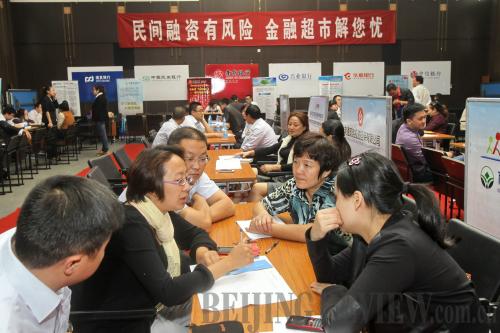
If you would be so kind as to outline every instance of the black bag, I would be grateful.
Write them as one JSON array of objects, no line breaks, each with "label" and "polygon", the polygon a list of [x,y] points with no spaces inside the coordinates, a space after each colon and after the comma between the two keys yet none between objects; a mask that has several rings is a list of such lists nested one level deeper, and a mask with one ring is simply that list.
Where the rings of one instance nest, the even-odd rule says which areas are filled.
[{"label": "black bag", "polygon": [[241,322],[237,321],[224,321],[222,322],[203,325],[192,325],[191,327],[192,333],[244,333],[243,327]]}]

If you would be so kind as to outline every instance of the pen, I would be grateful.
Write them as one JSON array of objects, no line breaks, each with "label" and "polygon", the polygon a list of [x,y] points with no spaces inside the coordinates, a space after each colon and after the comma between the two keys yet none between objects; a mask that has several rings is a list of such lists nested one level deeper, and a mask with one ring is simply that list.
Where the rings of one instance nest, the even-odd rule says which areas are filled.
[{"label": "pen", "polygon": [[266,249],[264,253],[267,255],[268,254],[279,244],[279,241],[274,242],[267,250]]}]

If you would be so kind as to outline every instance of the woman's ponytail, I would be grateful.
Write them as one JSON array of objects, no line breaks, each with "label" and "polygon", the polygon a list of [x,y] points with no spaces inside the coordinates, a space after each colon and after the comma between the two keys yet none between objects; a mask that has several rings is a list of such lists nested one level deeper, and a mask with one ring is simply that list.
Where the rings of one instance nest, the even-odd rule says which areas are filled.
[{"label": "woman's ponytail", "polygon": [[426,232],[429,236],[443,248],[446,248],[452,245],[452,241],[446,237],[446,225],[443,217],[441,214],[436,197],[432,192],[423,185],[417,184],[405,183],[403,187],[404,190],[413,197],[416,203],[417,215],[416,219],[422,230]]}]

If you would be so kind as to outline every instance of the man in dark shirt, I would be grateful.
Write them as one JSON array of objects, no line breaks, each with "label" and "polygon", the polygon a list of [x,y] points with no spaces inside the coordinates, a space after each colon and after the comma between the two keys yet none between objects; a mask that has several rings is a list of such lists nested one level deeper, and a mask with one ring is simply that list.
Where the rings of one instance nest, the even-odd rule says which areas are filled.
[{"label": "man in dark shirt", "polygon": [[245,121],[240,111],[237,110],[230,102],[227,98],[221,99],[221,108],[223,112],[224,117],[229,124],[229,128],[235,135],[237,141],[241,141],[241,136],[245,123]]},{"label": "man in dark shirt", "polygon": [[414,104],[415,100],[413,95],[411,91],[406,88],[398,87],[393,83],[389,83],[386,88],[387,93],[392,97],[392,119],[398,119],[402,117],[402,110],[404,106]]}]

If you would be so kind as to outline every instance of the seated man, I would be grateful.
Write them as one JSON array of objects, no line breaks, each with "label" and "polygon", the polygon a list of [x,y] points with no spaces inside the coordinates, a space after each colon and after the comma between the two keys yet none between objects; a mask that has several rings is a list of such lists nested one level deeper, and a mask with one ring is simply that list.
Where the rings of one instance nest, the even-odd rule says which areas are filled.
[{"label": "seated man", "polygon": [[258,106],[251,104],[243,112],[243,116],[247,124],[245,131],[241,148],[244,151],[253,150],[251,149],[269,147],[279,142],[278,139],[273,129],[261,116],[261,112]]},{"label": "seated man", "polygon": [[216,222],[233,215],[235,211],[233,203],[229,197],[210,179],[204,171],[206,165],[208,161],[206,137],[199,131],[193,128],[187,127],[175,130],[170,136],[168,142],[169,145],[178,145],[184,149],[184,157],[188,170],[188,174],[192,179],[194,185],[189,193],[188,204],[184,209],[179,212],[182,217],[191,223],[203,229],[208,230],[213,222]]},{"label": "seated man", "polygon": [[185,122],[186,116],[186,109],[182,106],[176,106],[172,114],[172,118],[163,124],[160,129],[156,135],[154,140],[152,146],[155,147],[162,144],[167,144],[168,139],[171,133],[176,129],[185,126],[189,126],[184,123],[191,124],[191,122]]},{"label": "seated man", "polygon": [[[316,214],[320,209],[335,207],[335,192],[334,187],[335,175],[341,162],[339,152],[328,139],[317,133],[305,133],[297,141],[294,146],[293,169],[293,177],[274,190],[254,206],[253,217],[248,231],[270,235],[274,237],[296,241],[305,242],[305,231],[311,227],[310,223],[314,222]],[[352,243],[352,236],[344,233],[338,229],[331,233],[329,245],[331,253],[338,253]],[[285,212],[289,212],[292,218],[292,224],[279,224],[274,222],[272,217]]]},{"label": "seated man", "polygon": [[186,126],[197,128],[200,132],[204,133],[207,138],[214,137],[222,137],[224,133],[216,133],[208,124],[204,117],[204,110],[202,105],[198,102],[191,102],[189,105],[189,114],[186,118],[185,123]]},{"label": "seated man", "polygon": [[11,136],[21,135],[25,134],[29,141],[31,137],[29,130],[24,128],[25,127],[25,123],[12,124],[8,122],[14,118],[15,110],[11,106],[7,106],[1,111],[4,116],[5,120],[0,120],[0,138],[3,138],[7,143]]},{"label": "seated man", "polygon": [[14,121],[16,117],[16,111],[12,106],[8,105],[2,110],[2,113],[6,122],[10,125],[16,125],[16,121],[15,123]]},{"label": "seated man", "polygon": [[0,311],[2,318],[0,322],[0,332],[28,332],[33,333],[49,332],[66,333],[68,326],[71,293],[67,286],[75,284],[86,279],[93,274],[100,264],[104,255],[104,251],[112,233],[121,226],[123,218],[122,208],[111,191],[95,181],[80,177],[70,176],[54,176],[35,186],[28,195],[21,209],[16,227],[0,235]]},{"label": "seated man", "polygon": [[401,145],[405,151],[406,155],[408,159],[408,163],[412,171],[414,182],[428,182],[432,181],[432,176],[422,151],[423,142],[420,136],[419,132],[425,128],[426,124],[426,118],[425,107],[422,105],[417,103],[412,105],[409,105],[403,109],[403,123],[399,128],[396,138],[396,144]]},{"label": "seated man", "polygon": [[43,114],[42,116],[43,109],[42,111],[42,106],[41,102],[37,102],[36,104],[35,102],[35,108],[28,113],[28,115],[29,119],[33,121],[33,124],[37,125],[41,125],[42,124],[42,120]]}]

